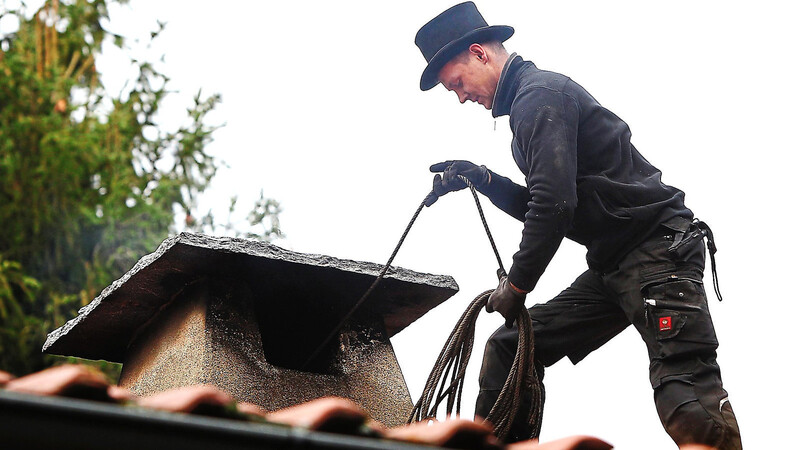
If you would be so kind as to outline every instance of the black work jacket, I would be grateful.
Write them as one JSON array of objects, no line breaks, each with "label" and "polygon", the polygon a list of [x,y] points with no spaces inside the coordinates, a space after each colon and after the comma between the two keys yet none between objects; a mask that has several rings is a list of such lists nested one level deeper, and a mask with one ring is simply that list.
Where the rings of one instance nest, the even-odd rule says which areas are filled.
[{"label": "black work jacket", "polygon": [[498,85],[492,111],[494,117],[508,114],[513,137],[511,148],[516,163],[525,176],[527,186],[523,187],[502,176],[492,173],[491,183],[480,190],[499,208],[524,222],[521,242],[508,275],[511,282],[521,289],[532,290],[565,236],[587,247],[587,260],[590,268],[600,271],[612,270],[623,256],[655,232],[661,224],[677,217],[692,219],[692,213],[684,204],[684,192],[661,182],[661,172],[650,164],[630,143],[631,132],[627,124],[600,104],[582,87],[564,75],[538,69],[533,63],[512,54],[505,66]]}]

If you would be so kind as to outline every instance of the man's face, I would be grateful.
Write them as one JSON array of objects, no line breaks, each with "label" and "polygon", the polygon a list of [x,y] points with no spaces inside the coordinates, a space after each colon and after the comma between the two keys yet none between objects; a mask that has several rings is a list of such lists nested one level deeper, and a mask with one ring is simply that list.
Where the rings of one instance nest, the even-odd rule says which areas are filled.
[{"label": "man's face", "polygon": [[467,100],[482,104],[487,109],[491,109],[498,81],[488,65],[475,55],[470,53],[467,59],[457,57],[447,63],[439,72],[439,79],[445,88],[456,93],[462,105]]}]

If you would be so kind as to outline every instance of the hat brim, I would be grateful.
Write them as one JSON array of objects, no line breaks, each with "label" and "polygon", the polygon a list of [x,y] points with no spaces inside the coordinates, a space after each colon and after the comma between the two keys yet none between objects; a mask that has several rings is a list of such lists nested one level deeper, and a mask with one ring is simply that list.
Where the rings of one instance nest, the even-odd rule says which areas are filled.
[{"label": "hat brim", "polygon": [[513,27],[502,25],[496,26],[489,26],[476,29],[453,41],[442,47],[431,59],[422,74],[420,82],[420,88],[424,91],[431,89],[440,81],[438,77],[439,72],[443,66],[459,53],[464,50],[463,46],[467,43],[479,43],[497,40],[503,42],[512,36],[514,32]]}]

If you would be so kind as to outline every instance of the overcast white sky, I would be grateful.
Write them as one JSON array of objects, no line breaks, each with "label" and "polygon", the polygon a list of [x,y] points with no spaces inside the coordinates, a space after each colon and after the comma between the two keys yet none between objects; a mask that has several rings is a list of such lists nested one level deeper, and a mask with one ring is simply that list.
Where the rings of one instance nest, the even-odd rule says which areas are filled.
[{"label": "overcast white sky", "polygon": [[[384,264],[419,202],[430,189],[429,164],[448,159],[468,159],[524,183],[512,159],[507,117],[495,120],[479,104],[462,105],[440,86],[424,94],[418,87],[424,60],[412,41],[418,28],[456,0],[244,2],[132,0],[128,6],[112,9],[112,28],[133,36],[154,30],[156,19],[169,23],[155,50],[166,55],[164,68],[176,92],[161,117],[166,127],[176,124],[194,92],[221,93],[223,101],[211,120],[225,124],[209,149],[228,163],[205,197],[205,205],[223,212],[234,193],[247,205],[261,190],[282,203],[281,224],[287,236],[276,244],[294,250]],[[718,360],[748,448],[778,448],[789,442],[796,403],[794,345],[798,316],[795,197],[799,147],[796,135],[800,99],[796,16],[783,2],[681,1],[493,1],[476,2],[488,23],[513,25],[517,32],[505,45],[541,68],[567,74],[631,126],[634,145],[664,173],[663,180],[685,191],[688,207],[712,226],[719,245],[718,269],[725,302],[709,301],[721,345]],[[630,328],[575,367],[565,359],[547,370],[543,441],[576,434],[592,434],[607,440],[621,450],[675,448],[658,421],[648,380],[646,348],[634,330]],[[447,195],[421,215],[394,263],[409,269],[453,275],[462,291],[393,339],[395,350],[415,402],[442,344],[467,304],[480,292],[496,286],[494,259],[468,191]],[[528,306],[551,298],[585,270],[584,248],[566,240],[529,300]],[[520,238],[521,224],[484,202],[487,218],[508,268]],[[496,314],[481,317],[465,392],[466,416],[471,417],[484,341],[503,320]],[[125,76],[125,61],[108,58],[101,67],[110,88]]]}]

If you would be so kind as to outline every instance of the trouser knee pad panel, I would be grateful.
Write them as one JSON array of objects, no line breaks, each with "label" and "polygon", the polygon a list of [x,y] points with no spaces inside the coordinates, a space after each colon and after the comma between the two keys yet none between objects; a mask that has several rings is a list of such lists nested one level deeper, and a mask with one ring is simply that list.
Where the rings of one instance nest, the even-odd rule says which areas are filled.
[{"label": "trouser knee pad panel", "polygon": [[694,443],[707,445],[723,449],[740,449],[741,445],[736,420],[726,394],[724,390],[719,393],[713,393],[709,392],[702,396],[698,395],[693,377],[689,374],[672,376],[663,382],[654,392],[656,407],[663,426],[668,433],[678,445]]}]

